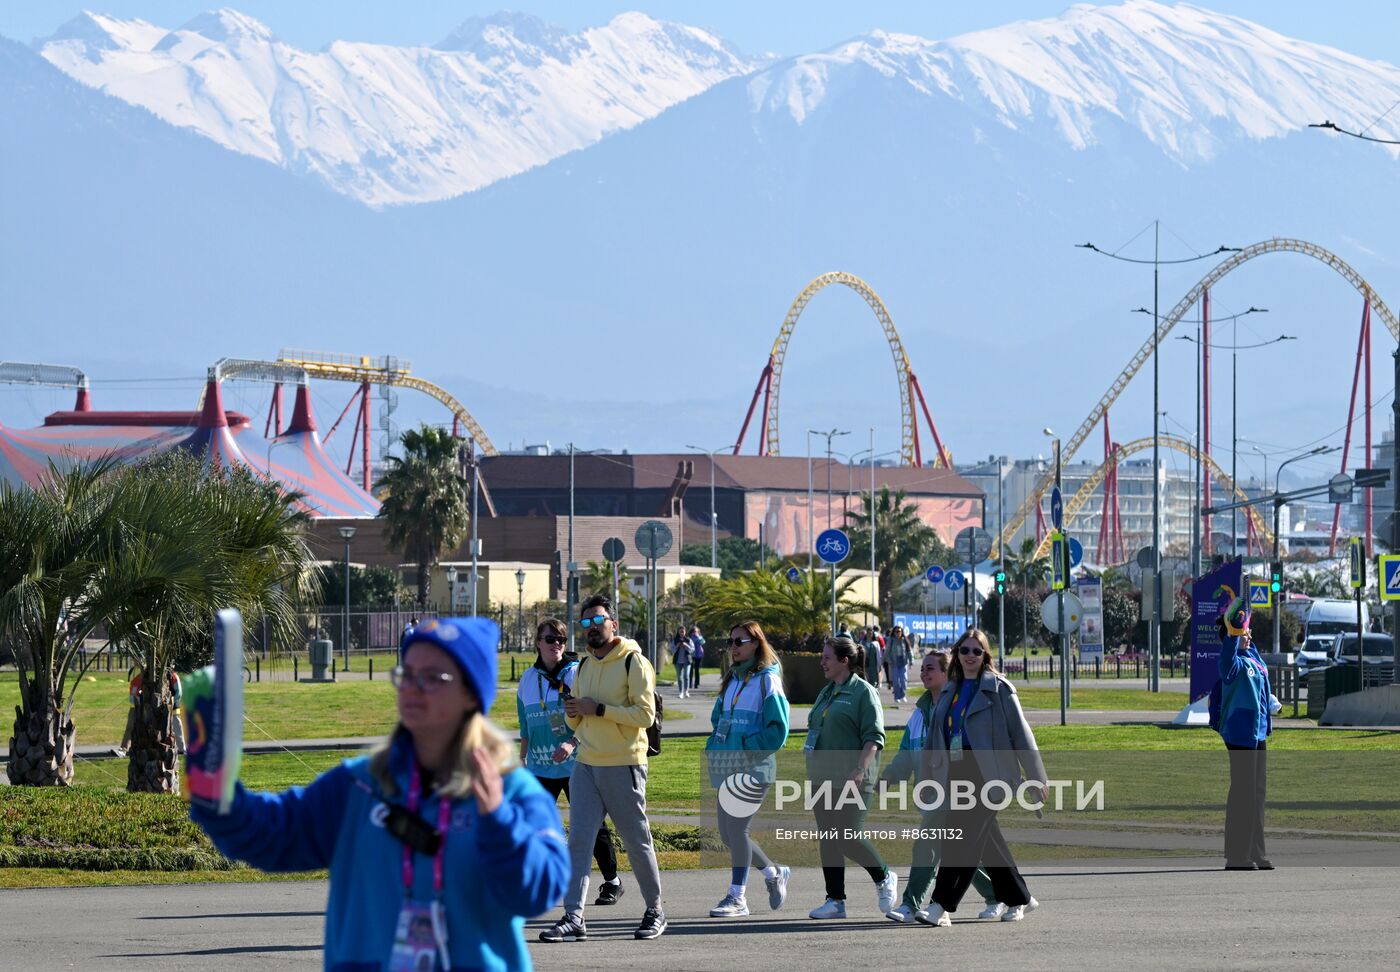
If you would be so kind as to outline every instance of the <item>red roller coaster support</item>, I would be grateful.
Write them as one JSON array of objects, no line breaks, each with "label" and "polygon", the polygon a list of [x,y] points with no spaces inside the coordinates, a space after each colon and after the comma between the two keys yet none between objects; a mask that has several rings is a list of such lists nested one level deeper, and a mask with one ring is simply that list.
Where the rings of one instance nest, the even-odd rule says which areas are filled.
[{"label": "red roller coaster support", "polygon": [[281,434],[282,426],[282,385],[279,381],[274,387],[267,420],[265,427],[264,436],[268,438],[271,430],[271,438]]},{"label": "red roller coaster support", "polygon": [[[909,375],[909,381],[911,388],[915,394],[932,436],[939,460],[944,468],[952,468],[951,458],[947,452],[942,442],[916,375],[911,371]],[[914,425],[917,429],[917,420]]]},{"label": "red roller coaster support", "polygon": [[1037,547],[1042,542],[1046,534],[1046,523],[1042,507],[1038,502],[1036,509],[1036,541]]},{"label": "red roller coaster support", "polygon": [[[360,390],[357,388],[350,398],[345,407],[332,425],[322,441],[323,445],[327,444],[330,440],[340,423],[349,412],[351,408],[356,402],[360,394]],[[352,441],[351,450],[353,455],[354,444]]]},{"label": "red roller coaster support", "polygon": [[[915,420],[912,429],[913,434],[912,441],[914,452],[915,465],[922,468],[922,450],[918,424]],[[916,394],[916,387],[913,382],[912,374],[908,387],[908,393],[912,401]]]},{"label": "red roller coaster support", "polygon": [[[1211,433],[1210,312],[1210,289],[1204,289],[1201,300],[1201,339],[1198,351],[1201,356],[1202,396],[1202,438],[1201,451],[1207,460],[1211,455]],[[1200,465],[1202,500],[1202,509],[1209,509],[1212,504],[1212,479],[1208,462],[1202,461]],[[1203,553],[1207,558],[1213,553],[1211,516],[1203,513],[1202,533]]]},{"label": "red roller coaster support", "polygon": [[[1364,469],[1371,469],[1373,460],[1372,423],[1372,410],[1371,313],[1370,303],[1368,299],[1364,305],[1362,326],[1365,333],[1364,341],[1365,351],[1365,422],[1364,426],[1365,444]],[[1366,489],[1365,496],[1364,542],[1368,551],[1373,543],[1373,490]]]},{"label": "red roller coaster support", "polygon": [[361,415],[362,487],[367,493],[371,490],[371,449],[372,429],[371,398],[372,392],[371,385],[367,382],[361,385]]},{"label": "red roller coaster support", "polygon": [[[1353,381],[1341,460],[1341,472],[1345,473],[1348,466],[1352,431],[1355,417],[1358,391],[1361,386],[1361,378],[1363,358],[1369,363],[1368,347],[1370,310],[1368,301],[1364,306],[1361,326],[1359,330],[1358,346],[1354,368]],[[1334,515],[1329,538],[1329,556],[1335,556],[1337,536],[1340,524],[1341,506],[1337,505],[1334,509]],[[1370,379],[1368,366],[1367,370],[1366,387],[1369,390]],[[1369,391],[1365,408],[1369,418]]]},{"label": "red roller coaster support", "polygon": [[773,369],[773,360],[771,354],[757,382],[755,389],[732,454],[736,455],[740,453],[745,438],[761,395],[765,406],[764,413],[765,417],[764,428],[760,434],[759,455],[766,455],[766,422],[768,395]]}]

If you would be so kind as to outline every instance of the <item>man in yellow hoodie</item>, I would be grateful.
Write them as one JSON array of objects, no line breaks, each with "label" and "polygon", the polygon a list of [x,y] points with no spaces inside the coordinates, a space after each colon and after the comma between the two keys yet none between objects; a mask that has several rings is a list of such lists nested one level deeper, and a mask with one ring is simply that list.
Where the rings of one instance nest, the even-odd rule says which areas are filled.
[{"label": "man in yellow hoodie", "polygon": [[666,930],[666,917],[662,909],[659,871],[646,810],[647,756],[646,730],[655,719],[655,671],[634,640],[619,637],[609,598],[598,594],[583,602],[579,622],[585,633],[587,646],[576,673],[572,696],[565,701],[566,720],[578,743],[576,763],[570,787],[569,843],[572,875],[564,901],[564,916],[539,935],[542,942],[582,941],[588,938],[582,908],[589,883],[594,840],[605,815],[611,818],[624,845],[647,910],[633,937],[644,940],[658,937]]}]

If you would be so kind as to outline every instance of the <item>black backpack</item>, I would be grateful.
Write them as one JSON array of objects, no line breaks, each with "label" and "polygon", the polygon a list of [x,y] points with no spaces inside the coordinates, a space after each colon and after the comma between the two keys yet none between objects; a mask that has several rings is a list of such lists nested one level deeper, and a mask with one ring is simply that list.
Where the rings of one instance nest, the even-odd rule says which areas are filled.
[{"label": "black backpack", "polygon": [[[652,724],[646,729],[647,743],[647,757],[659,755],[661,751],[661,736],[663,725],[664,702],[659,692],[653,691],[654,717]],[[624,662],[626,672],[630,680],[630,668],[633,655],[629,654]],[[589,656],[585,655],[579,662],[580,672],[583,664]]]}]

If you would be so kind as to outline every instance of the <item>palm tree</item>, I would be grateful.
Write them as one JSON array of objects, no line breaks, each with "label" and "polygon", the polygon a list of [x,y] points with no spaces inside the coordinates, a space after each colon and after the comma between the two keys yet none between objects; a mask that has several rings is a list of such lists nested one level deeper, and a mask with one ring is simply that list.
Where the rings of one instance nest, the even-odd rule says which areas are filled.
[{"label": "palm tree", "polygon": [[[782,571],[745,573],[728,580],[717,580],[703,586],[691,608],[691,615],[702,629],[727,632],[735,624],[745,620],[758,620],[771,642],[780,647],[812,646],[829,632],[831,619],[831,577],[827,571],[815,571],[794,582],[787,579],[784,567]],[[836,576],[837,620],[853,623],[863,613],[875,611],[874,605],[848,599],[857,581],[838,571]]]},{"label": "palm tree", "polygon": [[431,572],[445,552],[460,546],[469,524],[469,513],[465,501],[466,480],[461,474],[456,456],[460,442],[445,431],[424,424],[419,429],[406,431],[401,438],[404,455],[388,457],[390,469],[376,484],[376,488],[386,490],[379,515],[387,520],[389,543],[417,566],[418,602],[426,608]]},{"label": "palm tree", "polygon": [[102,545],[97,599],[106,619],[109,637],[138,655],[145,676],[137,700],[128,768],[128,789],[134,792],[178,792],[178,779],[172,721],[174,702],[167,677],[178,661],[202,665],[209,659],[214,612],[223,607],[237,607],[250,622],[264,619],[277,636],[289,640],[298,634],[296,604],[310,596],[315,585],[312,556],[303,535],[310,518],[295,508],[298,498],[239,469],[209,477],[194,458],[173,454],[129,470],[116,480],[111,522],[117,525]]},{"label": "palm tree", "polygon": [[[1011,577],[1017,580],[1027,593],[1038,589],[1044,584],[1050,568],[1049,556],[1036,556],[1037,543],[1033,538],[1027,537],[1022,540],[1019,549],[1006,557],[1007,569]],[[1028,630],[1027,621],[1027,598],[1022,596],[1022,644],[1023,652],[1027,650],[1025,635]]]},{"label": "palm tree", "polygon": [[[888,487],[881,487],[874,504],[875,540],[875,563],[878,574],[880,594],[879,617],[890,618],[893,612],[894,589],[897,583],[907,577],[920,574],[928,564],[952,555],[935,530],[921,519],[916,505],[906,501],[906,494],[902,489],[892,494]],[[861,508],[845,513],[848,528],[852,530],[852,549],[845,564],[857,568],[870,564],[871,493],[862,493]]]},{"label": "palm tree", "polygon": [[65,473],[51,465],[46,476],[33,489],[0,483],[0,639],[11,648],[16,659],[20,697],[8,753],[7,770],[11,782],[18,785],[68,785],[72,782],[75,729],[71,716],[73,696],[84,672],[73,670],[85,641],[104,620],[92,596],[98,573],[96,547],[109,528],[112,491],[108,475],[113,465],[106,460]]}]

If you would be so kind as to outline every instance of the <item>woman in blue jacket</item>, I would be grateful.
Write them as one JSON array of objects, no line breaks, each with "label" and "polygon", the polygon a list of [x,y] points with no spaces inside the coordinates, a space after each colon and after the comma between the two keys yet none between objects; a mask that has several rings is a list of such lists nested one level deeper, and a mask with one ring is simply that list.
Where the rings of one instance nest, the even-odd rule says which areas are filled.
[{"label": "woman in blue jacket", "polygon": [[251,793],[239,783],[231,810],[224,816],[192,804],[191,815],[224,854],[269,871],[330,870],[330,891],[326,914],[324,967],[331,972],[396,972],[400,970],[530,969],[522,934],[523,918],[545,912],[562,895],[569,871],[567,848],[555,803],[528,770],[514,766],[513,744],[485,718],[496,692],[498,628],[486,619],[439,619],[425,621],[404,638],[401,666],[393,671],[400,724],[372,754],[345,762],[305,786],[278,794]]},{"label": "woman in blue jacket", "polygon": [[1226,870],[1272,870],[1274,866],[1266,856],[1264,832],[1264,813],[1266,794],[1266,741],[1271,732],[1271,693],[1267,668],[1253,643],[1249,626],[1251,616],[1238,597],[1218,620],[1222,641],[1219,665],[1221,700],[1219,731],[1229,753],[1231,782],[1227,801],[1224,845]]},{"label": "woman in blue jacket", "polygon": [[[732,664],[723,679],[711,714],[712,732],[706,743],[711,784],[718,790],[717,807],[720,835],[731,853],[731,883],[725,896],[710,912],[710,917],[737,917],[749,914],[745,891],[750,866],[763,871],[771,909],[777,910],[785,903],[790,868],[774,864],[748,833],[753,813],[729,814],[725,802],[739,798],[760,805],[776,775],[775,752],[783,748],[789,732],[789,711],[778,660],[757,622],[747,621],[733,627],[728,641]],[[732,779],[746,784],[736,794],[728,785]]]}]

